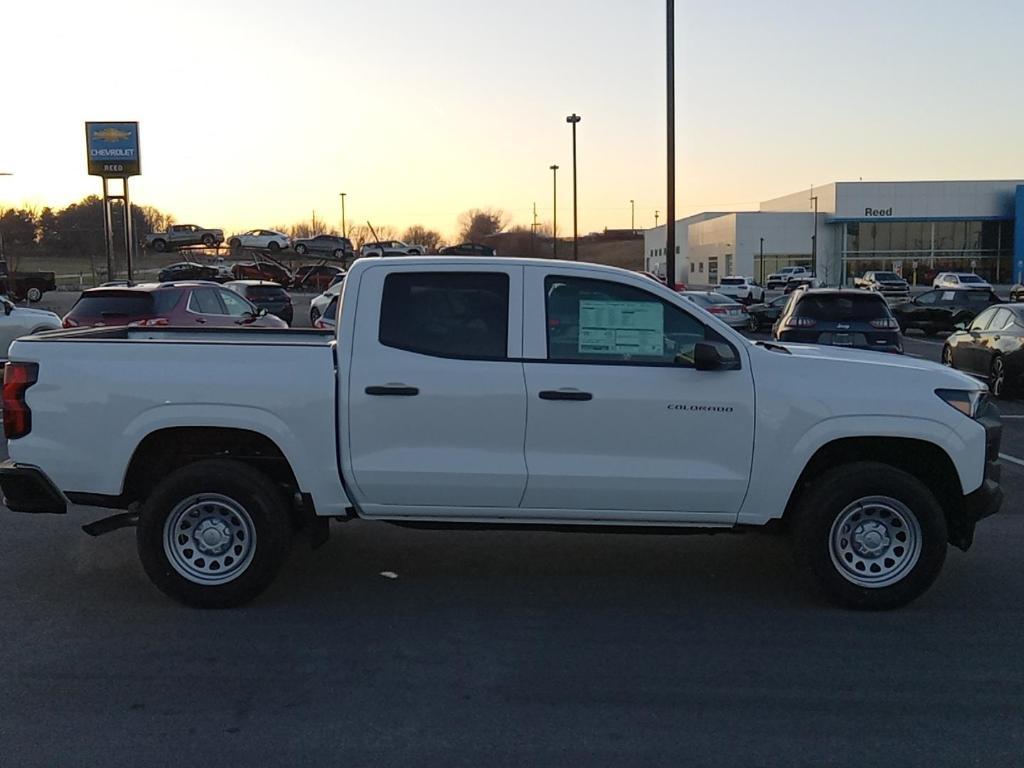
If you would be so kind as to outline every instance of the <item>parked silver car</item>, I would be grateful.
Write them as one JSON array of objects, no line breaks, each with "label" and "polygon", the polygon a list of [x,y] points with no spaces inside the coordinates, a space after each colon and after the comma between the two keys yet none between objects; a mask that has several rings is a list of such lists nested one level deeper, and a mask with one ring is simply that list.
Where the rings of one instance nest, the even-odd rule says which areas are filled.
[{"label": "parked silver car", "polygon": [[685,291],[680,294],[685,298],[734,328],[745,328],[749,320],[745,307],[734,299],[716,292],[706,291]]}]

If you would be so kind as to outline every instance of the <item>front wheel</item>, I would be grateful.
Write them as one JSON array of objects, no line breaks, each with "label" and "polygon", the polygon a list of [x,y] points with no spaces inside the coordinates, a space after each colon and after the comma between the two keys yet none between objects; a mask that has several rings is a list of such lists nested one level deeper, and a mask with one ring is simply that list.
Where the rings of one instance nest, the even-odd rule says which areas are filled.
[{"label": "front wheel", "polygon": [[747,328],[749,332],[757,332],[759,329],[759,323],[758,318],[754,315],[749,315],[747,323]]},{"label": "front wheel", "polygon": [[295,246],[295,252],[299,255],[305,255],[307,252],[307,247],[303,244],[299,244]]},{"label": "front wheel", "polygon": [[266,475],[239,461],[216,459],[197,462],[174,471],[158,484],[144,504],[137,529],[137,549],[144,569],[153,583],[168,596],[189,605],[206,608],[232,607],[246,603],[263,591],[275,576],[287,551],[290,535],[290,524],[285,497]]},{"label": "front wheel", "polygon": [[952,350],[948,345],[944,345],[942,352],[941,357],[942,364],[949,367],[953,367]]},{"label": "front wheel", "polygon": [[167,251],[167,245],[166,241],[161,239],[153,240],[152,246],[153,250],[161,253]]},{"label": "front wheel", "polygon": [[310,309],[310,325],[313,326],[320,317],[321,315],[320,311],[316,307]]},{"label": "front wheel", "polygon": [[948,537],[945,519],[941,506],[928,488],[914,476],[886,464],[871,462],[857,462],[836,467],[817,478],[803,495],[793,513],[795,518],[792,533],[798,562],[813,575],[818,585],[832,602],[845,607],[870,610],[892,609],[907,604],[923,594],[936,579],[944,563]]},{"label": "front wheel", "polygon": [[213,248],[213,235],[203,235],[203,244],[208,248]]}]

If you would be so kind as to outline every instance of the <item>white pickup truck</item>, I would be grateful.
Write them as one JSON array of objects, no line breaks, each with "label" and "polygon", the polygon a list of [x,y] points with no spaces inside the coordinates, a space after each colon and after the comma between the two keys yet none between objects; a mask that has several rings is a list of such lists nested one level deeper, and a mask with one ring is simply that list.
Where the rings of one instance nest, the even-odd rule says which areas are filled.
[{"label": "white pickup truck", "polygon": [[11,457],[0,469],[5,504],[13,511],[65,513],[71,503],[126,511],[83,527],[92,535],[135,524],[140,561],[155,584],[171,597],[199,606],[234,606],[253,598],[272,581],[294,532],[304,528],[322,542],[329,520],[354,518],[433,526],[556,526],[577,531],[612,526],[630,532],[780,528],[791,533],[799,560],[833,601],[856,608],[891,608],[913,600],[937,578],[949,544],[968,549],[977,520],[999,509],[999,418],[982,384],[951,369],[907,357],[803,345],[753,343],[675,293],[641,275],[609,267],[557,261],[460,257],[357,260],[344,283],[335,338],[315,330],[131,328],[77,329],[21,338],[12,347],[3,385],[3,418]]}]

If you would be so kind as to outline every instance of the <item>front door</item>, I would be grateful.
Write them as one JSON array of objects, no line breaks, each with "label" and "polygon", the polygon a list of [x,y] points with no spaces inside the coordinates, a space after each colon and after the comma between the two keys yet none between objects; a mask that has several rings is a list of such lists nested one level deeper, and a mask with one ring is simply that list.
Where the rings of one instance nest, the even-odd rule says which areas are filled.
[{"label": "front door", "polygon": [[[526,454],[529,478],[521,510],[566,510],[567,517],[642,522],[734,522],[748,487],[754,438],[753,379],[744,352],[712,327],[696,307],[689,309],[644,289],[641,278],[616,281],[599,272],[593,279],[562,275],[553,267],[528,267],[526,284],[524,356],[528,407]],[[729,370],[697,371],[691,362],[695,342],[710,340],[734,363]]]},{"label": "front door", "polygon": [[340,447],[348,456],[362,513],[369,517],[421,516],[442,517],[487,517],[491,510],[517,508],[526,485],[524,445],[526,402],[521,356],[522,266],[425,267],[417,264],[399,267],[394,263],[364,271],[353,301],[357,299],[352,356],[358,363],[339,373],[339,386],[348,386],[348,412],[339,414],[339,433],[350,435],[350,445]]}]

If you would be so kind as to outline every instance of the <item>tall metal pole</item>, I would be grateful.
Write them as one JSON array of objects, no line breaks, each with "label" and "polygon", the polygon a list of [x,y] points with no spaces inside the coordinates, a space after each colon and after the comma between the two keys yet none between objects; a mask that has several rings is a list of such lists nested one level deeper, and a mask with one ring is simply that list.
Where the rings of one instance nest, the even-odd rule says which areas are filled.
[{"label": "tall metal pole", "polygon": [[131,213],[131,207],[129,193],[129,182],[128,177],[123,177],[123,195],[122,200],[124,221],[123,224],[126,252],[126,263],[127,279],[130,284],[133,280],[133,254],[134,238],[133,234],[134,230]]},{"label": "tall metal pole", "polygon": [[342,223],[343,237],[347,237],[346,217],[345,210],[345,201],[346,193],[340,193],[341,203]]},{"label": "tall metal pole", "polygon": [[553,258],[557,258],[557,241],[558,237],[557,232],[557,171],[560,167],[557,165],[553,165],[549,168],[553,171]]},{"label": "tall metal pole", "polygon": [[635,227],[635,201],[631,199],[630,201],[631,207],[631,231],[635,232],[636,228]]},{"label": "tall metal pole", "polygon": [[660,214],[660,212],[656,210],[654,214],[655,223],[655,227],[659,226],[658,225],[659,218]]},{"label": "tall metal pole", "polygon": [[573,259],[578,261],[578,232],[577,199],[577,162],[576,139],[576,127],[582,118],[574,113],[567,117],[566,121],[572,125],[572,143],[573,165]]},{"label": "tall metal pole", "polygon": [[666,0],[666,68],[667,148],[667,238],[666,279],[668,287],[674,289],[676,283],[675,260],[675,220],[676,216],[675,205],[675,113],[674,66],[674,0]]},{"label": "tall metal pole", "polygon": [[103,202],[102,200],[103,211],[104,240],[107,268],[107,281],[111,281],[115,279],[113,254],[113,236],[108,183],[108,179],[103,176],[102,180]]},{"label": "tall metal pole", "polygon": [[818,221],[818,196],[812,194],[811,199],[813,205],[814,219],[812,239],[812,263],[811,267],[812,273],[817,273],[817,243]]},{"label": "tall metal pole", "polygon": [[760,236],[760,281],[763,285],[764,281],[764,274],[765,270],[764,261],[764,244],[765,238]]}]

